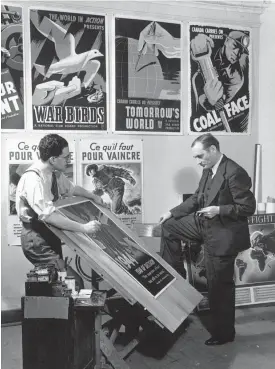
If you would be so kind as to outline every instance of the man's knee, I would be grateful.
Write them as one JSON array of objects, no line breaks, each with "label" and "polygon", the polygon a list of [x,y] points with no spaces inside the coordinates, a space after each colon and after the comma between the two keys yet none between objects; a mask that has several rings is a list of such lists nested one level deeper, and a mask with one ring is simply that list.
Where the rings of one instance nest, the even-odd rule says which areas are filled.
[{"label": "man's knee", "polygon": [[164,236],[169,234],[174,231],[173,230],[174,221],[176,221],[172,218],[171,218],[167,220],[163,223],[162,223],[161,227],[162,235]]}]

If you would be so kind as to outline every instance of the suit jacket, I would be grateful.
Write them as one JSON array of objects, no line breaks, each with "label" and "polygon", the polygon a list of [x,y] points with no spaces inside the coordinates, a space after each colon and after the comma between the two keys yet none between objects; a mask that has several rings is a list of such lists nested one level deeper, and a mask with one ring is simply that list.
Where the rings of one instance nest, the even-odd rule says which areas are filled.
[{"label": "suit jacket", "polygon": [[[251,186],[251,180],[246,171],[235,162],[224,155],[215,175],[213,178],[210,191],[205,206],[220,206],[220,214],[211,219],[207,219],[203,220],[205,232],[203,236],[206,246],[212,254],[218,256],[233,255],[250,247],[250,241],[247,217],[253,215],[255,211],[256,205],[255,197],[250,190]],[[194,194],[185,201],[176,207],[170,210],[174,218],[180,218],[199,210],[200,199],[202,195],[208,175],[209,169],[205,169],[200,180],[198,188]]]}]

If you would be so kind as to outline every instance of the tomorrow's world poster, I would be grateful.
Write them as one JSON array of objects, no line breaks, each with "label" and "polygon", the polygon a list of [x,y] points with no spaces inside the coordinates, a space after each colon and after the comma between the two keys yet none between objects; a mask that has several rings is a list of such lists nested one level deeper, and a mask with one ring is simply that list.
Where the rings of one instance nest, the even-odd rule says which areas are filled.
[{"label": "tomorrow's world poster", "polygon": [[181,56],[182,52],[181,33],[181,23],[163,22],[152,20],[121,18],[116,17],[114,21],[115,45],[115,62],[113,66],[116,81],[115,90],[115,131],[119,133],[135,133],[139,132],[151,134],[180,134],[182,130],[181,123]]}]

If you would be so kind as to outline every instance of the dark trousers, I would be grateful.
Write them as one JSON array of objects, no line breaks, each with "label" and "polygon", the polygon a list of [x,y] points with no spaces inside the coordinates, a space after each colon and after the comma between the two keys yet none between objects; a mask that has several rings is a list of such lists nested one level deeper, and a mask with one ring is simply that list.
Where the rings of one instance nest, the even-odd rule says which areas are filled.
[{"label": "dark trousers", "polygon": [[194,213],[178,219],[172,218],[168,219],[162,226],[161,249],[160,253],[164,260],[166,261],[178,271],[181,254],[181,241],[194,241],[204,243],[205,257],[205,262],[208,290],[209,305],[211,314],[211,327],[210,332],[212,336],[221,339],[226,339],[235,335],[235,331],[234,327],[235,321],[235,286],[233,278],[234,272],[234,263],[237,255],[223,256],[215,256],[211,250],[211,235],[206,225],[207,220],[199,219]]},{"label": "dark trousers", "polygon": [[116,214],[123,214],[121,213],[129,214],[129,209],[127,205],[125,203],[123,199],[124,194],[125,190],[125,186],[124,185],[113,189],[112,189],[109,195],[111,199],[112,203],[111,206],[112,212],[114,212]]},{"label": "dark trousers", "polygon": [[[48,264],[53,264],[58,271],[65,271],[65,264],[62,253],[61,240],[43,223],[35,219],[30,223],[22,223],[21,239],[21,243],[23,252],[26,258],[35,266],[43,265]],[[74,276],[76,283],[80,289],[84,288],[84,284],[82,279],[71,267],[67,267],[67,276]]]},{"label": "dark trousers", "polygon": [[21,243],[23,252],[26,257],[33,265],[37,266],[43,264],[55,264],[57,269],[59,269],[58,261],[62,259],[62,254],[61,241],[43,222],[33,219],[31,223],[22,223],[21,239]]}]

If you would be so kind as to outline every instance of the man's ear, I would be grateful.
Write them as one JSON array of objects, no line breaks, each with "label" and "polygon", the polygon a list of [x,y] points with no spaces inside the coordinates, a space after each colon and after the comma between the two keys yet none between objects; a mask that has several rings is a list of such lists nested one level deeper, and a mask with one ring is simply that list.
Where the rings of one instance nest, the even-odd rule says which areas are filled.
[{"label": "man's ear", "polygon": [[211,145],[210,148],[212,153],[213,151],[213,153],[217,152],[217,149],[215,145]]},{"label": "man's ear", "polygon": [[49,158],[49,162],[52,166],[54,163],[55,156],[54,158],[53,156]]}]

